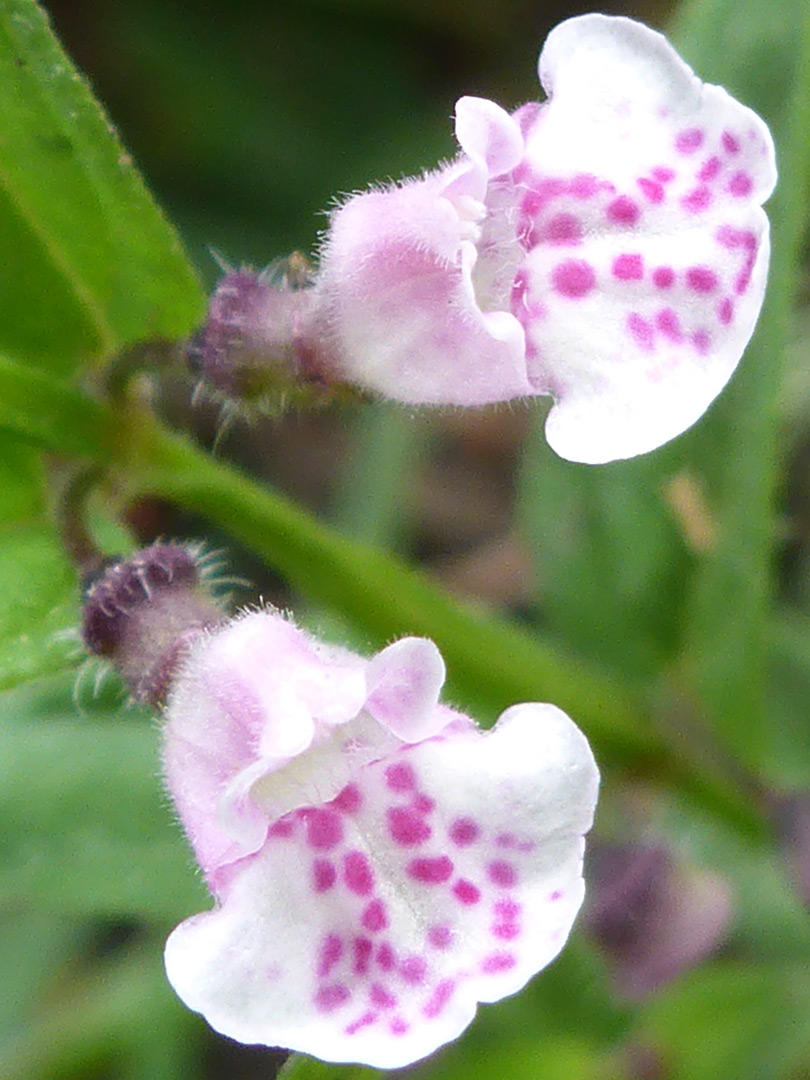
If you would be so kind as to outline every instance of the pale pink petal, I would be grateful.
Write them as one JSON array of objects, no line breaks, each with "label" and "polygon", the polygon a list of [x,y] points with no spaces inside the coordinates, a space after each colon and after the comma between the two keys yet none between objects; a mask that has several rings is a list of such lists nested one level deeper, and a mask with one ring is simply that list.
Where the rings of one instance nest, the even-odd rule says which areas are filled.
[{"label": "pale pink petal", "polygon": [[164,761],[167,782],[202,869],[209,875],[220,865],[257,849],[263,842],[267,827],[267,814],[259,810],[251,796],[252,786],[260,777],[278,769],[311,745],[316,733],[316,721],[326,724],[346,723],[358,715],[366,696],[364,661],[347,653],[330,651],[325,661],[323,647],[314,643],[292,623],[272,612],[254,612],[196,642],[176,679],[168,701]]},{"label": "pale pink petal", "polygon": [[369,661],[366,671],[368,694],[365,707],[379,723],[385,726],[404,742],[416,742],[438,733],[446,724],[446,719],[437,708],[439,694],[445,680],[445,664],[438,649],[432,641],[422,638],[404,638],[383,650]]},{"label": "pale pink petal", "polygon": [[515,279],[514,310],[526,328],[528,371],[537,392],[551,392],[556,400],[547,423],[548,442],[563,457],[593,463],[628,457],[654,448],[693,424],[729,379],[752,332],[763,298],[768,260],[768,222],[760,206],[775,186],[774,146],[763,121],[720,88],[701,83],[662,36],[631,20],[590,14],[561,24],[550,34],[540,59],[540,73],[551,102],[524,125],[527,157],[515,175],[526,258]]},{"label": "pale pink petal", "polygon": [[462,730],[406,748],[362,769],[332,803],[297,810],[274,825],[262,850],[240,864],[217,910],[187,920],[171,934],[166,951],[167,973],[179,996],[218,1030],[243,1042],[290,1047],[333,1061],[359,1061],[385,1069],[409,1064],[461,1033],[473,1017],[477,1001],[493,1001],[516,991],[561,950],[582,899],[582,839],[591,822],[599,777],[586,741],[567,717],[552,706],[524,705],[507,711],[490,734]]}]

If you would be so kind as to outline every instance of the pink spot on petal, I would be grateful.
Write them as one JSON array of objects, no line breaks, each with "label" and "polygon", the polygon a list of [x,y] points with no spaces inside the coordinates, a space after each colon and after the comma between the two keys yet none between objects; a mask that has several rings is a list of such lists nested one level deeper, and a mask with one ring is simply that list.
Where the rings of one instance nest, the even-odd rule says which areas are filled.
[{"label": "pink spot on petal", "polygon": [[359,975],[365,975],[368,971],[373,950],[373,943],[369,938],[361,937],[353,939],[354,974]]},{"label": "pink spot on petal", "polygon": [[671,308],[663,308],[656,314],[655,323],[660,332],[672,342],[679,343],[683,341],[683,332],[680,327],[678,313]]},{"label": "pink spot on petal", "polygon": [[718,286],[718,279],[716,274],[710,267],[704,266],[695,266],[687,269],[685,276],[687,285],[692,291],[705,294],[715,291]]},{"label": "pink spot on petal", "polygon": [[503,848],[515,848],[517,845],[517,839],[513,833],[503,833],[497,835],[495,842],[496,846]]},{"label": "pink spot on petal", "polygon": [[600,184],[595,176],[588,174],[579,174],[570,180],[569,191],[575,198],[586,199],[593,197],[600,189]]},{"label": "pink spot on petal", "polygon": [[343,826],[338,815],[330,811],[322,809],[310,809],[305,811],[305,817],[308,845],[317,850],[328,850],[339,844],[343,838]]},{"label": "pink spot on petal", "polygon": [[732,321],[734,310],[733,301],[728,296],[722,300],[718,306],[718,319],[722,324],[727,325]]},{"label": "pink spot on petal", "polygon": [[416,812],[422,815],[426,815],[432,812],[435,807],[435,801],[420,792],[414,799],[411,805]]},{"label": "pink spot on petal", "polygon": [[335,797],[331,804],[338,810],[344,813],[351,814],[356,812],[362,807],[363,797],[357,785],[349,784]]},{"label": "pink spot on petal", "polygon": [[652,169],[651,172],[652,176],[658,181],[662,183],[668,183],[675,179],[676,173],[673,169],[667,166],[659,166]]},{"label": "pink spot on petal", "polygon": [[397,1036],[404,1035],[409,1030],[410,1026],[403,1017],[394,1017],[389,1024],[389,1029],[392,1035]]},{"label": "pink spot on petal", "polygon": [[344,867],[344,875],[347,887],[354,893],[361,896],[369,895],[373,889],[373,873],[369,861],[365,855],[357,851],[353,851],[346,854],[343,861]]},{"label": "pink spot on petal", "polygon": [[709,208],[713,200],[712,194],[709,188],[704,185],[695,188],[682,197],[681,204],[686,210],[692,213],[698,213],[704,211]]},{"label": "pink spot on petal", "polygon": [[290,820],[285,818],[277,821],[269,828],[267,836],[288,837],[293,834],[295,827],[294,823]]},{"label": "pink spot on petal", "polygon": [[328,934],[323,941],[319,955],[317,970],[318,977],[322,978],[328,975],[341,958],[343,954],[343,943],[340,937],[335,934]]},{"label": "pink spot on petal", "polygon": [[654,350],[654,330],[651,324],[642,316],[637,312],[630,312],[627,317],[627,327],[630,334],[638,346],[643,350],[649,352]]},{"label": "pink spot on petal", "polygon": [[491,882],[500,887],[510,887],[516,884],[517,880],[517,873],[514,867],[510,864],[501,860],[497,860],[490,863],[487,868],[487,873]]},{"label": "pink spot on petal", "polygon": [[461,903],[467,905],[472,905],[478,902],[481,897],[481,893],[478,887],[471,882],[465,879],[460,879],[452,886],[452,892]]},{"label": "pink spot on petal", "polygon": [[511,898],[503,898],[496,901],[494,908],[496,915],[502,919],[507,920],[516,919],[520,914],[522,909],[521,904]]},{"label": "pink spot on petal", "polygon": [[388,1009],[396,1007],[397,1003],[397,998],[379,983],[373,983],[370,989],[369,996],[371,1004],[382,1009]]},{"label": "pink spot on petal", "polygon": [[498,923],[493,925],[492,930],[493,935],[501,940],[513,940],[520,935],[520,927],[515,923]]},{"label": "pink spot on petal", "polygon": [[456,820],[451,824],[449,832],[451,840],[459,847],[464,847],[474,843],[480,834],[479,826],[472,820],[468,818],[461,818]]},{"label": "pink spot on petal", "polygon": [[416,786],[416,776],[412,766],[405,763],[396,763],[389,766],[385,771],[385,780],[389,789],[396,791],[404,791],[413,790]]},{"label": "pink spot on petal", "polygon": [[698,128],[691,128],[678,133],[675,140],[675,147],[678,152],[684,154],[691,154],[701,147],[704,141],[704,132]]},{"label": "pink spot on petal", "polygon": [[564,893],[559,890],[554,890],[549,896],[549,901],[554,902],[559,901],[563,897]]},{"label": "pink spot on petal", "polygon": [[371,932],[377,932],[388,927],[388,921],[385,906],[381,900],[375,899],[368,904],[361,917],[361,922],[364,928]]},{"label": "pink spot on petal", "polygon": [[641,280],[643,277],[643,259],[640,254],[630,253],[625,253],[618,256],[613,260],[612,270],[613,276],[620,280],[628,281],[635,280]]},{"label": "pink spot on petal", "polygon": [[575,215],[567,213],[560,213],[549,219],[540,230],[538,239],[554,245],[574,245],[580,243],[582,238],[582,229],[580,221]]},{"label": "pink spot on petal", "polygon": [[481,970],[487,974],[494,974],[506,971],[512,969],[516,964],[516,959],[513,954],[506,952],[497,952],[485,957],[481,965]]},{"label": "pink spot on petal", "polygon": [[455,991],[455,981],[451,979],[446,979],[439,982],[436,986],[431,996],[422,1009],[423,1015],[427,1018],[431,1019],[437,1017],[443,1010]]},{"label": "pink spot on petal", "polygon": [[400,977],[407,983],[415,985],[421,984],[425,979],[427,972],[427,963],[423,957],[415,955],[411,955],[403,959],[400,965],[399,970]]},{"label": "pink spot on petal", "polygon": [[637,179],[637,185],[647,199],[654,204],[659,204],[663,202],[665,198],[665,189],[660,181],[643,177]]},{"label": "pink spot on petal", "polygon": [[665,266],[661,266],[654,269],[652,275],[652,279],[655,286],[662,289],[669,288],[674,284],[675,278],[675,272],[671,267]]},{"label": "pink spot on petal", "polygon": [[406,871],[409,877],[425,884],[438,884],[447,881],[453,873],[453,863],[447,855],[437,857],[413,859],[407,866]]},{"label": "pink spot on petal", "polygon": [[705,182],[709,182],[717,177],[722,168],[722,163],[718,157],[714,156],[706,161],[702,166],[697,175],[698,180]]},{"label": "pink spot on petal", "polygon": [[608,205],[606,213],[609,220],[615,224],[626,225],[634,225],[638,220],[640,216],[640,209],[637,203],[632,199],[627,196],[620,196],[614,200]]},{"label": "pink spot on petal", "polygon": [[328,1013],[332,1012],[349,1001],[351,997],[351,993],[349,989],[346,985],[338,983],[328,986],[320,987],[315,996],[315,1003],[317,1008],[322,1012]]},{"label": "pink spot on petal", "polygon": [[447,925],[431,926],[427,935],[429,943],[436,949],[446,949],[451,945],[453,938],[452,930]]},{"label": "pink spot on petal", "polygon": [[378,948],[376,956],[376,961],[381,970],[388,972],[392,971],[396,964],[396,958],[395,953],[391,944],[387,942],[383,942]]},{"label": "pink spot on petal", "polygon": [[733,174],[728,183],[728,191],[732,196],[740,198],[749,196],[753,189],[753,180],[750,174],[741,171]]},{"label": "pink spot on petal", "polygon": [[316,860],[313,864],[313,882],[314,888],[317,893],[322,893],[327,891],[335,885],[337,878],[337,871],[334,865],[330,862],[326,860]]},{"label": "pink spot on petal", "polygon": [[368,1011],[355,1020],[344,1029],[346,1035],[353,1035],[364,1028],[372,1025],[376,1022],[378,1018],[377,1014],[370,1011]]},{"label": "pink spot on petal", "polygon": [[401,846],[415,846],[423,843],[430,838],[432,831],[429,825],[411,809],[406,807],[394,807],[387,810],[388,829],[394,841]]},{"label": "pink spot on petal", "polygon": [[578,299],[583,297],[594,289],[596,282],[596,275],[590,264],[582,260],[576,260],[570,259],[557,265],[552,272],[552,283],[556,291],[562,295],[572,299]]},{"label": "pink spot on petal", "polygon": [[697,352],[702,355],[708,355],[711,345],[711,337],[708,331],[704,329],[697,329],[692,335],[692,342]]},{"label": "pink spot on petal", "polygon": [[725,151],[730,154],[736,154],[740,152],[741,146],[735,135],[728,131],[723,131],[721,139],[722,145]]}]

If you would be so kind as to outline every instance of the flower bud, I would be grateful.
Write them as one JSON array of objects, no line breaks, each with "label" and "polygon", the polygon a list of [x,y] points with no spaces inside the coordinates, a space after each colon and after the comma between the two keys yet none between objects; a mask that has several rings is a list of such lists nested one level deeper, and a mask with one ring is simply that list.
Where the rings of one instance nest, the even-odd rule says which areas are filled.
[{"label": "flower bud", "polygon": [[199,552],[190,546],[157,542],[129,558],[107,565],[87,588],[82,617],[82,637],[90,652],[109,659],[119,671],[136,701],[156,706],[163,700],[179,656],[202,631],[223,622],[225,617],[205,587]]}]

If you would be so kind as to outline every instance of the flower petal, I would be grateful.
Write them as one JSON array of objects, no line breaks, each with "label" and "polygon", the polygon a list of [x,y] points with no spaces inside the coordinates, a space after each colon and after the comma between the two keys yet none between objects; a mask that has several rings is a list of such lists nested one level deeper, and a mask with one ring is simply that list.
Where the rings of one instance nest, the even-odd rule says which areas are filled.
[{"label": "flower petal", "polygon": [[437,708],[439,694],[445,680],[445,664],[438,649],[432,641],[422,638],[404,638],[387,647],[369,661],[366,676],[369,694],[364,706],[377,720],[404,741],[410,743],[417,742],[438,733],[446,724],[446,719]]},{"label": "flower petal", "polygon": [[181,923],[166,944],[168,978],[184,1001],[223,1033],[244,1042],[288,1046],[332,1061],[358,1061],[389,1069],[417,1060],[460,1033],[472,1019],[478,1001],[493,1001],[516,991],[560,951],[582,900],[582,838],[591,822],[599,777],[585,738],[564,714],[550,705],[524,705],[508,710],[491,733],[446,729],[446,734],[402,750],[357,772],[355,781],[328,804],[298,810],[277,822],[260,852],[241,863],[219,908]]},{"label": "flower petal", "polygon": [[763,298],[768,260],[768,223],[760,204],[773,190],[776,176],[772,141],[764,122],[718,87],[702,84],[661,35],[628,19],[589,15],[569,20],[551,32],[540,59],[540,76],[551,100],[526,127],[526,159],[515,178],[522,195],[523,241],[528,253],[516,279],[514,310],[526,328],[529,375],[537,392],[551,392],[556,400],[547,423],[547,440],[562,457],[593,463],[628,457],[650,450],[687,428],[698,418],[729,379],[752,332]]}]

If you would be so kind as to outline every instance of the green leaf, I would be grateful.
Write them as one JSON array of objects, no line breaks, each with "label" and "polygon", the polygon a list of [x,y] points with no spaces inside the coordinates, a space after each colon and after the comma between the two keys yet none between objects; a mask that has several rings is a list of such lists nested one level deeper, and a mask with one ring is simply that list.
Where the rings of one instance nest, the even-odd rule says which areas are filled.
[{"label": "green leaf", "polygon": [[0,285],[0,302],[4,315],[0,329],[0,349],[67,375],[82,362],[104,356],[128,343],[150,337],[180,337],[187,334],[201,314],[201,293],[174,232],[160,213],[84,79],[61,50],[41,9],[31,0],[5,0],[0,11],[0,248],[14,254],[14,274],[5,274]]},{"label": "green leaf", "polygon": [[191,867],[191,856],[169,810],[159,781],[158,732],[150,716],[130,710],[100,709],[80,716],[70,694],[74,677],[69,676],[56,685],[31,683],[0,697],[0,905],[23,905],[30,911],[140,916],[171,921],[210,905]]}]

